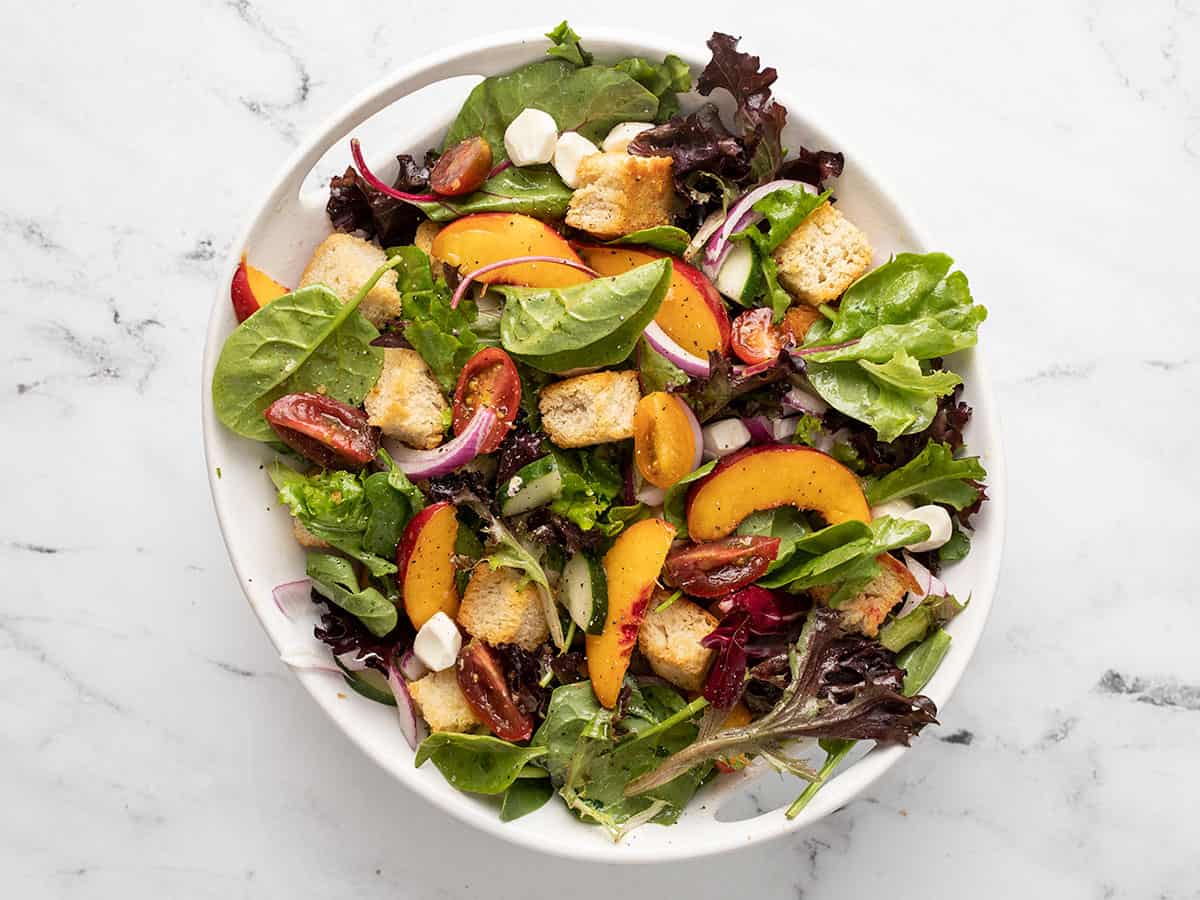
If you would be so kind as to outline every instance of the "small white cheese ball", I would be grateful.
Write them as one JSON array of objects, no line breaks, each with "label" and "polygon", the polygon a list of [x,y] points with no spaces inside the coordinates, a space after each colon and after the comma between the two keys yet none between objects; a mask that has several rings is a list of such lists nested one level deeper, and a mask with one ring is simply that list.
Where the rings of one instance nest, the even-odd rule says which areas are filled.
[{"label": "small white cheese ball", "polygon": [[584,158],[598,153],[599,149],[589,140],[576,132],[566,132],[559,137],[556,143],[553,160],[554,167],[566,185],[573,189],[578,187],[577,171],[580,161]]},{"label": "small white cheese ball", "polygon": [[874,519],[889,516],[898,519],[905,518],[914,508],[914,504],[904,499],[897,499],[870,508],[871,517]]},{"label": "small white cheese ball", "polygon": [[772,421],[772,435],[775,441],[789,441],[795,434],[800,419],[799,415],[792,417],[786,417]]},{"label": "small white cheese ball", "polygon": [[950,539],[953,529],[949,514],[943,507],[931,504],[919,507],[903,514],[905,520],[922,522],[930,527],[930,539],[907,545],[906,549],[916,552],[923,552],[937,549],[944,545]]},{"label": "small white cheese ball", "polygon": [[623,122],[613,127],[602,143],[602,150],[607,153],[613,152],[618,153],[626,153],[629,143],[641,133],[655,127],[652,123],[638,122]]},{"label": "small white cheese ball", "polygon": [[506,153],[515,166],[524,166],[549,163],[553,159],[558,132],[555,120],[546,112],[532,108],[526,108],[512,121],[505,131],[504,140]]},{"label": "small white cheese ball", "polygon": [[704,451],[710,457],[723,457],[745,446],[750,442],[751,436],[747,428],[739,419],[731,418],[708,424],[702,428]]},{"label": "small white cheese ball", "polygon": [[462,644],[461,634],[454,620],[439,610],[420,629],[414,641],[413,650],[416,657],[432,671],[439,672],[454,666]]}]

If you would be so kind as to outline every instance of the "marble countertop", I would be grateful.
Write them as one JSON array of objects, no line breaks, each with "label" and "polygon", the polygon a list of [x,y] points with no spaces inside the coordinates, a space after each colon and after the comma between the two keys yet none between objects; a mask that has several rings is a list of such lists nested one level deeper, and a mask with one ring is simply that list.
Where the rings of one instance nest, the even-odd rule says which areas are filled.
[{"label": "marble countertop", "polygon": [[[816,826],[770,844],[699,862],[600,871],[500,844],[429,807],[373,766],[331,725],[273,653],[237,586],[212,515],[199,440],[200,354],[212,287],[249,204],[295,143],[354,93],[411,57],[495,26],[495,5],[447,2],[338,6],[281,0],[85,4],[51,0],[8,10],[0,94],[5,127],[0,208],[3,511],[0,550],[0,879],[10,897],[460,897],[745,896],[1200,897],[1200,828],[1192,808],[1200,794],[1200,605],[1191,564],[1197,541],[1200,274],[1195,205],[1200,198],[1200,7],[1196,2],[848,3],[731,19],[727,4],[696,1],[679,10],[612,1],[604,18],[701,44],[712,26],[734,31],[833,119],[850,162],[861,146],[935,242],[955,256],[992,314],[982,333],[1004,423],[1010,475],[1008,550],[992,618],[974,661],[936,731],[857,801]],[[601,20],[599,14],[532,0],[504,10],[503,27]]]}]

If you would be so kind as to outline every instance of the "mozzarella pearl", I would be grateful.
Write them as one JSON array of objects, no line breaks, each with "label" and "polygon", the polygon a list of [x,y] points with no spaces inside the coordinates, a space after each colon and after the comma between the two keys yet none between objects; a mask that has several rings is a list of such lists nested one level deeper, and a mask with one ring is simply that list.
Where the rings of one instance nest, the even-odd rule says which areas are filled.
[{"label": "mozzarella pearl", "polygon": [[509,158],[515,166],[525,166],[549,163],[554,155],[557,136],[557,126],[555,120],[546,112],[532,108],[526,108],[510,123],[505,132],[504,139],[505,150]]},{"label": "mozzarella pearl", "polygon": [[750,442],[751,436],[747,428],[739,419],[733,418],[710,423],[702,428],[704,452],[711,457],[723,457],[745,446]]},{"label": "mozzarella pearl", "polygon": [[909,545],[905,548],[915,552],[923,552],[938,549],[949,541],[953,531],[953,527],[949,514],[943,507],[931,504],[919,507],[903,515],[906,520],[922,522],[930,527],[930,536],[927,540]]},{"label": "mozzarella pearl", "polygon": [[602,143],[602,148],[604,152],[626,153],[629,143],[641,133],[654,127],[652,123],[638,122],[623,122],[612,128]]},{"label": "mozzarella pearl", "polygon": [[577,171],[579,164],[583,158],[593,155],[599,152],[598,148],[589,140],[576,132],[566,132],[558,138],[555,148],[553,160],[554,167],[566,185],[573,189],[578,187]]},{"label": "mozzarella pearl", "polygon": [[421,627],[414,641],[413,650],[417,658],[432,671],[437,672],[447,669],[455,664],[462,644],[461,634],[455,622],[446,613],[438,611]]}]

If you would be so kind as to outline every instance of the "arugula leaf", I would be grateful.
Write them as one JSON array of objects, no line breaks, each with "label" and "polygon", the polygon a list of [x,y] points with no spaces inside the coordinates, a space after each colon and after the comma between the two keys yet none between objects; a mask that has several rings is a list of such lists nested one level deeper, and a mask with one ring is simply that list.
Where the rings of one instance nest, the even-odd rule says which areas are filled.
[{"label": "arugula leaf", "polygon": [[495,286],[506,299],[501,319],[501,343],[506,350],[529,365],[546,372],[559,372],[579,367],[616,365],[626,359],[663,302],[670,285],[672,270],[670,259],[663,258],[615,276],[601,278],[564,288],[535,288]]},{"label": "arugula leaf", "polygon": [[378,378],[383,366],[383,350],[370,345],[379,333],[356,309],[365,291],[345,303],[328,288],[317,283],[276,299],[240,324],[226,339],[212,377],[212,398],[216,415],[223,425],[243,437],[264,442],[275,441],[276,435],[262,414],[276,399],[290,393],[318,391],[357,407]]},{"label": "arugula leaf", "polygon": [[588,66],[592,64],[593,56],[584,50],[580,44],[580,36],[569,26],[568,21],[564,20],[544,36],[551,40],[552,46],[545,52],[550,56],[560,57],[577,66]]},{"label": "arugula leaf", "polygon": [[629,245],[646,246],[658,249],[677,257],[681,257],[689,245],[691,238],[687,232],[675,226],[664,225],[640,230],[606,242],[606,245]]},{"label": "arugula leaf", "polygon": [[665,491],[663,510],[663,517],[676,528],[676,539],[685,539],[688,535],[686,517],[686,501],[689,485],[711,473],[719,461],[715,459],[702,465],[684,477]]},{"label": "arugula leaf", "polygon": [[987,477],[986,471],[978,457],[955,458],[949,445],[930,441],[915,458],[900,468],[878,478],[868,478],[865,484],[865,494],[869,504],[874,507],[896,499],[916,496],[923,503],[942,503],[961,511],[977,502],[981,493],[977,483]]},{"label": "arugula leaf", "polygon": [[506,822],[511,821],[533,812],[545,805],[554,794],[554,789],[548,778],[527,778],[520,775],[504,793],[500,813],[500,820]]},{"label": "arugula leaf", "polygon": [[553,168],[546,166],[508,167],[488,179],[476,191],[461,197],[414,204],[433,222],[445,222],[471,214],[486,212],[515,212],[546,219],[560,219],[564,217],[573,191],[566,186]]},{"label": "arugula leaf", "polygon": [[600,447],[587,450],[572,451],[556,449],[554,455],[562,480],[561,495],[549,504],[552,511],[567,518],[584,531],[589,531],[596,526],[600,518],[622,491],[623,481],[619,470]]},{"label": "arugula leaf", "polygon": [[965,609],[965,604],[960,604],[953,595],[926,595],[917,606],[905,615],[891,620],[879,632],[879,642],[890,651],[899,653],[909,646],[924,639],[935,630],[948,622]]},{"label": "arugula leaf", "polygon": [[430,759],[449,783],[461,790],[484,794],[497,794],[505,792],[517,780],[526,764],[545,755],[546,748],[538,746],[523,747],[490,735],[441,732],[435,732],[424,739],[419,746],[413,763],[418,768]]},{"label": "arugula leaf", "polygon": [[349,561],[343,558],[317,552],[308,552],[306,563],[306,574],[312,581],[314,589],[322,596],[359,619],[374,636],[381,637],[395,629],[398,619],[396,606],[373,587],[360,588],[353,567]]},{"label": "arugula leaf", "polygon": [[903,682],[903,691],[905,695],[912,696],[924,688],[931,679],[948,651],[951,643],[951,636],[940,628],[922,642],[910,648],[897,657],[897,664],[906,671]]}]

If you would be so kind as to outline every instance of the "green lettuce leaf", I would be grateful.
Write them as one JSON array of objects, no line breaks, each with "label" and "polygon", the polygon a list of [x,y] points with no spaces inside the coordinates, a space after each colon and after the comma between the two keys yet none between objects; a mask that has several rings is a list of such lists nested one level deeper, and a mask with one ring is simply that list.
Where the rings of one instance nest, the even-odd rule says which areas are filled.
[{"label": "green lettuce leaf", "polygon": [[870,505],[875,506],[894,500],[912,497],[923,503],[942,503],[960,511],[977,502],[980,494],[979,485],[971,483],[984,480],[988,474],[978,457],[955,458],[950,446],[931,441],[907,464],[881,477],[866,479],[865,494]]},{"label": "green lettuce leaf", "polygon": [[611,454],[601,447],[585,450],[555,450],[554,454],[562,480],[561,495],[549,504],[552,511],[567,518],[584,531],[592,530],[622,491],[623,481],[617,465],[609,458]]},{"label": "green lettuce leaf", "polygon": [[545,35],[551,42],[552,46],[546,50],[547,55],[562,58],[576,66],[581,67],[591,65],[594,57],[580,46],[580,37],[564,19],[560,24]]},{"label": "green lettuce leaf", "polygon": [[677,483],[666,490],[664,498],[663,513],[665,519],[676,528],[676,539],[686,539],[688,535],[686,516],[686,501],[689,485],[701,479],[713,471],[719,461],[715,459],[702,465],[692,472],[680,479]]}]

